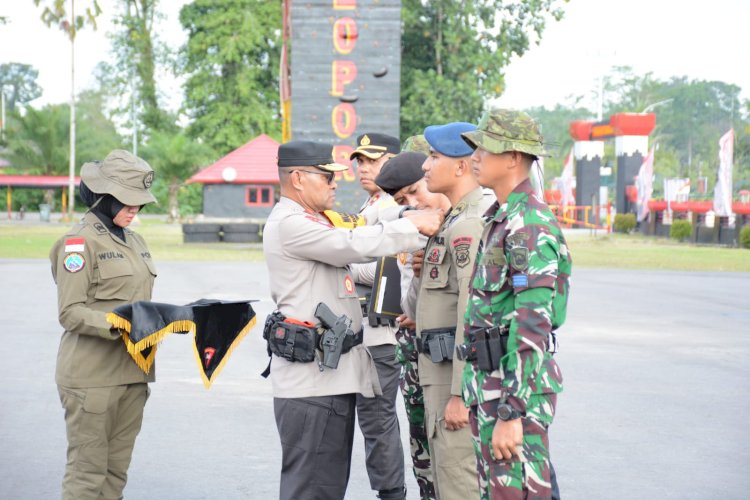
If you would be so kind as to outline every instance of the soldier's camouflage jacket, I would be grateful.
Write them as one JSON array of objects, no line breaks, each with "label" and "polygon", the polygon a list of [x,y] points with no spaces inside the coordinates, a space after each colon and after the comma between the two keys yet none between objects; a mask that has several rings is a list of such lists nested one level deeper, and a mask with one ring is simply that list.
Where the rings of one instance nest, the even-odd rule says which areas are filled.
[{"label": "soldier's camouflage jacket", "polygon": [[565,319],[571,268],[571,260],[566,243],[555,217],[544,202],[536,198],[528,178],[516,187],[504,204],[494,203],[485,214],[488,218],[479,247],[469,292],[469,297],[465,318],[465,331],[496,325],[510,326],[506,351],[497,370],[490,372],[478,370],[476,362],[466,363],[463,380],[463,396],[467,406],[498,400],[506,400],[518,410],[545,423],[549,423],[552,418],[545,409],[548,405],[535,404],[534,396],[547,393],[558,393],[562,391],[562,376],[558,366],[546,348],[549,333],[562,325]]}]

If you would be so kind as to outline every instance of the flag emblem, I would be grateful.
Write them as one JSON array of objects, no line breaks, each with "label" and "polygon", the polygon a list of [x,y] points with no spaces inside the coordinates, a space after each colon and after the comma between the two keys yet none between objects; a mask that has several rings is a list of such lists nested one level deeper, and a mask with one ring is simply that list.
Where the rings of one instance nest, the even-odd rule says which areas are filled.
[{"label": "flag emblem", "polygon": [[85,238],[70,238],[65,240],[65,252],[83,252],[85,245]]}]

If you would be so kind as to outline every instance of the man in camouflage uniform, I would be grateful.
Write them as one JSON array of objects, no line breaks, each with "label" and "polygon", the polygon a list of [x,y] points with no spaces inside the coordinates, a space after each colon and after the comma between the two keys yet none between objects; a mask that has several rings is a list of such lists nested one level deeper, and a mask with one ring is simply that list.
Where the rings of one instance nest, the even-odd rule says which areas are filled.
[{"label": "man in camouflage uniform", "polygon": [[562,374],[552,356],[555,331],[565,321],[571,263],[566,243],[555,217],[544,202],[536,197],[528,177],[531,164],[545,152],[537,124],[525,113],[494,108],[483,116],[476,131],[464,133],[463,137],[475,150],[472,159],[478,183],[494,190],[498,200],[485,214],[488,219],[476,257],[465,318],[466,343],[458,350],[467,360],[463,381],[463,398],[469,409],[482,499],[549,499],[554,495],[549,452],[548,429],[553,420],[557,395],[562,389]]}]

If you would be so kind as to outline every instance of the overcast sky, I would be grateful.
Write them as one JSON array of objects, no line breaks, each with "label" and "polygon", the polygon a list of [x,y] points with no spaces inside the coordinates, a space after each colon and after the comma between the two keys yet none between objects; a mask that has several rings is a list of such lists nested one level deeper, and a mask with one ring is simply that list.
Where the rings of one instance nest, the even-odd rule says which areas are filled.
[{"label": "overcast sky", "polygon": [[[747,54],[750,26],[750,1],[746,0],[571,0],[566,6],[563,21],[549,23],[541,41],[507,68],[506,92],[499,101],[504,106],[518,108],[566,103],[569,96],[587,94],[596,88],[597,76],[616,65],[630,65],[640,74],[652,71],[657,78],[665,79],[675,76],[687,76],[692,79],[718,80],[741,86],[743,99],[750,99],[750,67]],[[0,27],[0,63],[17,62],[30,64],[39,70],[38,82],[45,94],[33,104],[68,102],[70,91],[70,46],[61,30],[47,28],[39,19],[41,11],[32,0],[1,0],[0,14],[9,18],[9,23]],[[100,18],[98,32],[87,28],[79,33],[76,45],[77,90],[92,85],[91,73],[95,65],[108,57],[109,43],[106,34],[112,27],[108,20],[112,10],[112,0],[99,0],[105,12]],[[179,46],[186,38],[179,28],[178,13],[183,0],[161,1],[161,9],[167,16],[160,30],[165,41],[172,46]],[[179,97],[180,88],[176,84],[166,92]],[[87,5],[88,1],[78,0],[77,5]],[[590,107],[594,109],[594,102],[585,102]]]}]

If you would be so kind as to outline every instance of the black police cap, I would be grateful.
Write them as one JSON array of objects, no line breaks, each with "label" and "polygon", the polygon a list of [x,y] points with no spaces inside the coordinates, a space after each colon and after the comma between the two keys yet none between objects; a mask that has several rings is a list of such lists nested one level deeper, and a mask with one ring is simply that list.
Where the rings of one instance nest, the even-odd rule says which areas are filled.
[{"label": "black police cap", "polygon": [[414,183],[421,179],[424,175],[422,165],[428,156],[418,152],[403,152],[391,158],[384,164],[375,180],[376,184],[387,193],[393,195],[401,189]]},{"label": "black police cap", "polygon": [[287,143],[280,145],[278,151],[278,167],[314,166],[329,171],[342,171],[347,169],[347,166],[334,162],[332,155],[332,146],[328,144],[319,143],[311,141],[301,140],[294,140]]}]

